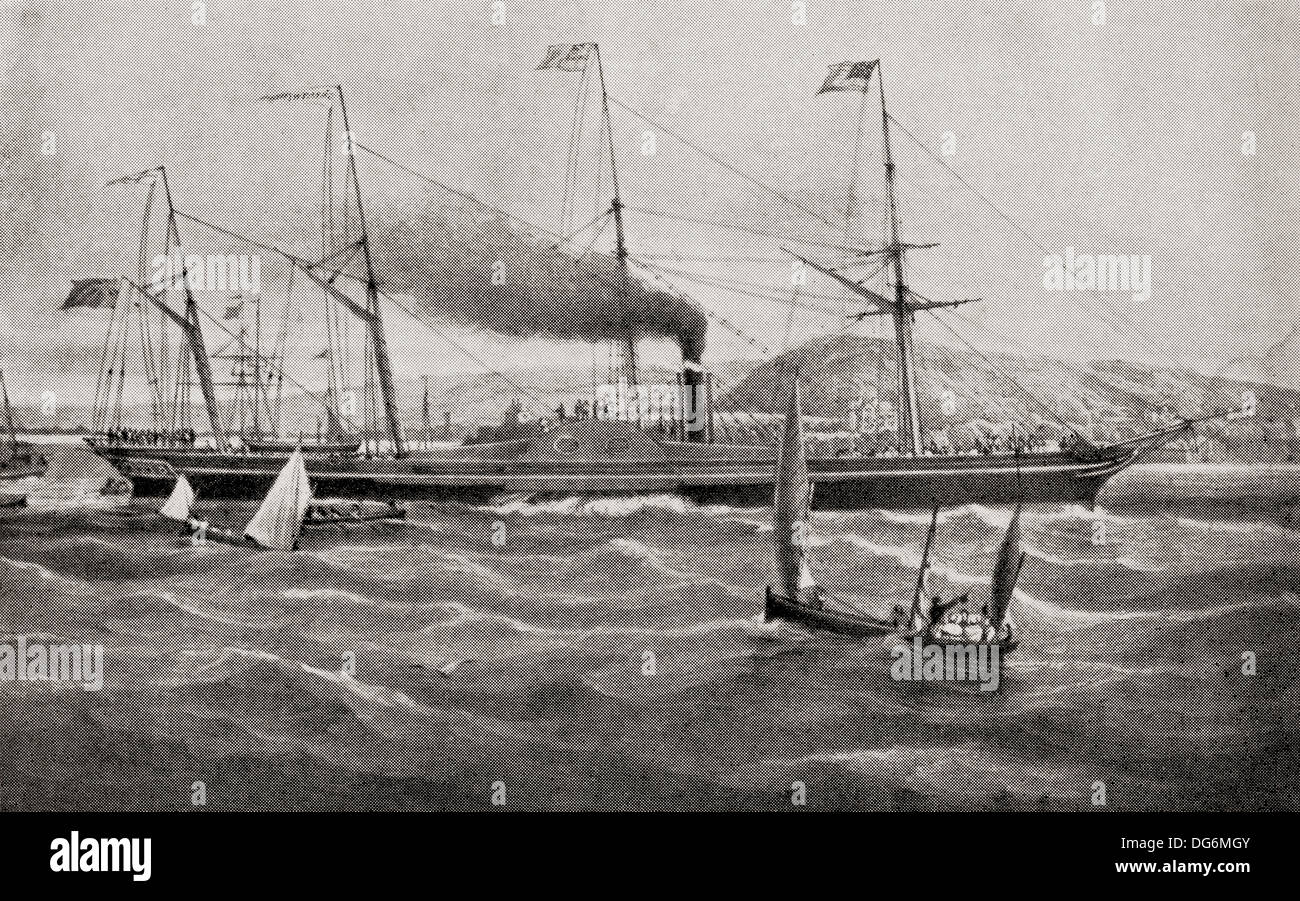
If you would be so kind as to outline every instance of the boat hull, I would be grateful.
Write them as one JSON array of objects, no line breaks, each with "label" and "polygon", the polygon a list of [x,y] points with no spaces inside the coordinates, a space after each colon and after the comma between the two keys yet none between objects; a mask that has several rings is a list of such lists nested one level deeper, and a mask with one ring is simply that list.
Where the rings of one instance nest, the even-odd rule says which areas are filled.
[{"label": "boat hull", "polygon": [[406,521],[407,512],[403,507],[398,509],[358,514],[344,512],[336,515],[326,512],[316,512],[305,518],[302,524],[303,528],[323,528],[323,527],[382,522],[397,523]]},{"label": "boat hull", "polygon": [[1020,637],[1005,638],[996,642],[970,641],[964,639],[932,636],[928,631],[919,633],[910,631],[899,635],[899,640],[906,643],[910,643],[918,637],[922,639],[923,645],[928,646],[950,647],[951,646],[960,647],[999,646],[1001,656],[1009,655],[1020,646]]},{"label": "boat hull", "polygon": [[48,464],[44,457],[36,453],[20,454],[11,459],[0,462],[0,480],[15,480],[44,477]]},{"label": "boat hull", "polygon": [[768,587],[765,600],[765,619],[769,621],[779,619],[806,627],[851,637],[864,638],[886,636],[897,632],[895,625],[875,618],[857,616],[824,609],[819,610],[795,602]]},{"label": "boat hull", "polygon": [[[746,472],[741,480],[728,482],[726,472],[696,471],[576,473],[561,470],[541,471],[501,467],[498,471],[418,472],[404,460],[368,461],[327,461],[309,458],[306,467],[318,493],[352,498],[486,502],[500,495],[590,496],[677,493],[698,503],[746,507],[770,505],[774,486],[770,473]],[[815,510],[924,509],[932,505],[1069,503],[1090,506],[1112,473],[1112,467],[1080,464],[1022,469],[1018,477],[1012,465],[947,470],[864,466],[852,472],[827,471],[810,460]],[[166,468],[147,463],[153,458],[106,452],[103,456],[132,480],[137,496],[162,497],[172,489],[177,473],[183,473],[203,496],[254,499],[265,495],[282,461],[272,457],[175,456],[160,460]]]},{"label": "boat hull", "polygon": [[[318,496],[387,500],[456,500],[480,504],[502,495],[553,497],[676,493],[703,504],[770,506],[776,477],[774,448],[662,442],[628,424],[590,420],[574,421],[530,439],[415,452],[400,459],[339,454],[308,456],[305,466]],[[1104,482],[1131,462],[1132,452],[1104,453],[1085,459],[1063,452],[1024,455],[812,458],[808,462],[815,509],[927,509],[939,505],[1035,503],[1093,503]],[[204,497],[262,498],[287,459],[283,453],[220,452],[208,449],[116,444],[90,439],[91,448],[133,482],[138,496],[166,495],[181,472]]]}]

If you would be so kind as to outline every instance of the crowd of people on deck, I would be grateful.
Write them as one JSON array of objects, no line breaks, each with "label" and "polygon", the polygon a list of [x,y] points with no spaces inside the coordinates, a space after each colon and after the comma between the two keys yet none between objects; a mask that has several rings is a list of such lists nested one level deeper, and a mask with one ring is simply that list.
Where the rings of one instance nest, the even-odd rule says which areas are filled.
[{"label": "crowd of people on deck", "polygon": [[197,437],[195,431],[189,428],[168,430],[161,430],[126,428],[107,429],[104,434],[110,443],[117,444],[160,446],[193,446]]},{"label": "crowd of people on deck", "polygon": [[[929,456],[953,455],[958,456],[980,456],[1030,454],[1053,450],[1045,435],[1029,435],[976,437],[968,446],[954,443],[941,443],[933,438],[925,442],[921,454]],[[901,455],[898,447],[892,442],[858,438],[852,446],[839,449],[835,454],[842,457],[892,457]],[[1067,436],[1058,443],[1062,450],[1069,450],[1077,439],[1072,436]]]}]

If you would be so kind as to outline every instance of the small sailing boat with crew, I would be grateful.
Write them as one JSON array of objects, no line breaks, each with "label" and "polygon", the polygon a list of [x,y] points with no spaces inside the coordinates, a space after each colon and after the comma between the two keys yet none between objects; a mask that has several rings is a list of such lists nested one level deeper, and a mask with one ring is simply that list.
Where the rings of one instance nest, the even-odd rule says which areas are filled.
[{"label": "small sailing boat with crew", "polygon": [[404,521],[407,516],[407,509],[393,501],[385,502],[371,502],[368,506],[360,501],[343,502],[339,501],[311,503],[303,523],[303,528],[338,526],[354,524],[387,522],[396,523]]},{"label": "small sailing boat with crew", "polygon": [[189,507],[193,505],[194,495],[187,482],[178,479],[178,486],[160,512],[166,517],[179,519],[183,515],[193,543],[202,544],[211,541],[258,548],[288,551],[297,549],[304,519],[311,502],[311,490],[301,448],[295,448],[257,511],[242,532],[212,526],[205,520],[196,519],[189,515]]},{"label": "small sailing boat with crew", "polygon": [[855,637],[887,636],[897,631],[897,624],[856,610],[845,602],[831,597],[817,584],[810,570],[806,552],[810,532],[812,489],[809,479],[797,374],[792,376],[786,397],[785,418],[778,453],[773,519],[777,588],[767,587],[765,601],[765,618],[786,620],[813,628]]},{"label": "small sailing boat with crew", "polygon": [[[946,601],[936,596],[931,599],[928,611],[923,614],[922,607],[934,536],[937,528],[939,508],[934,509],[910,611],[906,619],[906,626],[898,631],[900,640],[908,642],[920,639],[923,645],[962,646],[997,645],[1003,655],[1013,652],[1020,644],[1019,634],[1008,614],[1025,555],[1021,537],[1021,506],[1017,505],[1000,544],[991,580],[989,600],[976,611],[968,594]],[[898,610],[900,625],[903,620],[902,611]]]},{"label": "small sailing boat with crew", "polygon": [[1002,654],[1015,650],[1020,640],[1008,612],[1025,555],[1021,545],[1021,508],[1018,504],[1001,542],[993,572],[989,601],[978,611],[974,609],[968,594],[948,601],[933,597],[926,612],[922,606],[940,509],[934,508],[909,612],[899,605],[888,619],[866,613],[824,591],[812,575],[807,556],[810,533],[812,490],[808,475],[798,377],[792,377],[785,398],[785,414],[778,459],[773,518],[777,587],[767,586],[765,600],[765,618],[785,620],[816,629],[859,638],[895,635],[908,642],[920,638],[924,644],[998,645]]}]

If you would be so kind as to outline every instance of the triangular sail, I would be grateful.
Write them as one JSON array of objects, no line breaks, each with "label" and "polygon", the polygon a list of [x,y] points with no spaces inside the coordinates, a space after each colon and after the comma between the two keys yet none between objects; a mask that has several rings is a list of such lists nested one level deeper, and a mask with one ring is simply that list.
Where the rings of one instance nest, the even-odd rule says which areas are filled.
[{"label": "triangular sail", "polygon": [[1009,608],[1024,555],[1021,545],[1021,508],[1018,503],[1000,546],[991,581],[990,617],[995,627],[1001,627]]},{"label": "triangular sail", "polygon": [[804,441],[797,377],[792,377],[786,403],[785,418],[777,462],[777,475],[774,503],[774,536],[776,548],[777,583],[785,597],[795,601],[817,590],[804,556],[804,545],[807,534],[811,494]]},{"label": "triangular sail", "polygon": [[310,489],[301,447],[295,449],[276,479],[263,503],[244,531],[245,537],[266,548],[282,550],[292,550],[297,542],[303,520],[310,502]]},{"label": "triangular sail", "polygon": [[159,511],[162,516],[182,522],[188,522],[196,496],[192,487],[184,475],[180,475],[169,497]]},{"label": "triangular sail", "polygon": [[930,571],[931,550],[937,527],[940,509],[937,504],[933,510],[921,560],[910,613],[910,621],[912,628],[918,630],[924,627],[925,621],[921,613],[922,596],[926,587],[926,581]]},{"label": "triangular sail", "polygon": [[12,408],[3,375],[0,370],[0,393],[3,397],[3,403],[5,423],[6,452],[5,456],[10,459],[14,458],[17,454],[17,437]]}]

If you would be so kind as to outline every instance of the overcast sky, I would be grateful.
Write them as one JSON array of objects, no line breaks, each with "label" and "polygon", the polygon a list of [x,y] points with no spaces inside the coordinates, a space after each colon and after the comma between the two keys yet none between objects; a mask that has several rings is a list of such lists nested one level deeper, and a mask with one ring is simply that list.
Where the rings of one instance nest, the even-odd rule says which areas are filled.
[{"label": "overcast sky", "polygon": [[[1099,26],[1090,0],[999,0],[995,2],[807,2],[806,24],[795,24],[789,0],[504,1],[505,25],[493,25],[490,0],[208,0],[205,25],[195,26],[189,0],[0,0],[2,186],[8,211],[0,245],[0,351],[24,393],[95,378],[32,350],[93,343],[103,316],[55,311],[72,276],[117,273],[132,256],[142,194],[102,187],[111,178],[163,162],[171,172],[178,205],[241,231],[293,240],[319,186],[321,120],[300,108],[251,103],[261,93],[342,83],[358,138],[403,163],[556,231],[578,74],[534,71],[551,42],[598,40],[612,96],[832,220],[842,217],[859,111],[856,94],[814,95],[832,62],[881,58],[891,114],[935,154],[951,132],[956,152],[943,158],[997,213],[900,133],[895,140],[904,239],[940,245],[911,255],[913,286],[932,299],[983,297],[962,309],[964,337],[987,351],[1024,348],[1070,359],[1124,358],[1207,368],[1278,341],[1296,319],[1298,265],[1293,254],[1300,188],[1296,49],[1280,39],[1300,32],[1296,3],[1111,0]],[[641,152],[649,126],[614,107],[614,139],[625,201],[629,206],[831,241],[844,237],[660,133],[652,156]],[[732,280],[788,294],[790,270],[779,239],[696,226],[631,210],[627,224],[633,252],[712,284],[679,279],[676,284],[774,351],[786,340],[788,307],[721,288]],[[1151,255],[1152,298],[1044,291],[1044,251]],[[862,213],[855,240],[880,240],[880,109],[871,93],[857,181]],[[457,332],[470,348],[506,367],[589,358],[586,349]],[[398,368],[408,374],[476,369],[427,333],[405,325],[392,327]],[[362,158],[361,184],[375,209],[438,197],[419,182]],[[799,312],[790,339],[841,329],[842,316]],[[598,211],[593,165],[586,165],[574,216],[579,225]],[[758,353],[716,327],[706,361]],[[648,361],[675,363],[674,347],[644,347]],[[832,286],[813,276],[807,290],[838,297]],[[1257,133],[1257,154],[1241,152],[1246,131]],[[206,237],[185,227],[192,250],[204,250]],[[582,151],[594,160],[593,118]],[[54,136],[54,154],[39,153],[46,131]],[[923,321],[922,337],[945,338]]]}]

